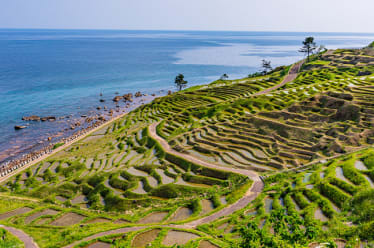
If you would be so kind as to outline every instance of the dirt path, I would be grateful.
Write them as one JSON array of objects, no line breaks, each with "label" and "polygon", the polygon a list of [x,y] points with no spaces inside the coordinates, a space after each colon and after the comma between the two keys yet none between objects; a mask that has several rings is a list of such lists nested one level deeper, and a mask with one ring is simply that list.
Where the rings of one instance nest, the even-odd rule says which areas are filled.
[{"label": "dirt path", "polygon": [[37,202],[41,201],[38,199],[30,198],[30,197],[14,196],[2,193],[0,193],[0,197],[8,198],[13,199],[23,200],[28,201]]},{"label": "dirt path", "polygon": [[25,246],[25,248],[39,248],[39,247],[30,236],[25,233],[21,230],[15,228],[2,225],[0,225],[0,227],[5,229],[11,233],[23,242]]},{"label": "dirt path", "polygon": [[323,54],[324,55],[334,55],[332,54],[336,51],[332,49],[328,49],[330,50],[326,50],[328,51]]},{"label": "dirt path", "polygon": [[292,66],[289,71],[287,76],[283,79],[281,83],[270,88],[268,88],[262,91],[253,94],[253,96],[257,96],[269,93],[270,92],[279,88],[292,81],[296,78],[301,67],[305,60],[301,60]]}]

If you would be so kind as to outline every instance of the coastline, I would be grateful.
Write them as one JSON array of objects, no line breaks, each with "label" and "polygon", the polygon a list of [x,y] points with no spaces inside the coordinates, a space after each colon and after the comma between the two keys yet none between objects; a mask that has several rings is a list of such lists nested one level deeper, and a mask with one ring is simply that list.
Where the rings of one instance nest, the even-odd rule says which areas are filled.
[{"label": "coastline", "polygon": [[[130,110],[126,113],[124,109],[121,110],[125,113],[121,113],[116,116],[111,118],[108,120],[100,122],[95,122],[92,126],[82,129],[70,136],[62,139],[57,142],[51,144],[43,149],[24,154],[21,158],[13,161],[12,160],[13,164],[10,163],[1,165],[0,170],[0,183],[6,180],[16,174],[23,171],[32,166],[57,153],[65,149],[71,145],[85,138],[95,132],[126,116],[127,114],[136,109],[142,105],[150,102],[154,99],[161,96],[159,95],[152,95],[148,101],[141,99],[132,106]],[[22,158],[29,156],[34,153],[41,154],[33,156],[25,161],[22,161]],[[53,150],[53,146],[63,142],[64,144],[54,149]]]}]

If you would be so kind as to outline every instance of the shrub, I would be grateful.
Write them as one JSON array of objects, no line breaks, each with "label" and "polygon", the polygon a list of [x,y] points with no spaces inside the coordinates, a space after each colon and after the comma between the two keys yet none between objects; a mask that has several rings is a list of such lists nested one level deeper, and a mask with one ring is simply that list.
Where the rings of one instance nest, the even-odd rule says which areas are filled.
[{"label": "shrub", "polygon": [[191,187],[186,186],[182,185],[170,184],[166,184],[168,185],[163,185],[159,187],[152,189],[149,193],[154,196],[157,196],[163,198],[175,198],[179,196],[183,196],[184,197],[193,195],[194,196],[202,192],[206,192],[207,190],[206,189]]},{"label": "shrub", "polygon": [[190,173],[186,173],[182,175],[183,179],[184,180],[193,183],[211,185],[224,185],[225,183],[226,182],[222,180],[209,177],[194,175],[188,174]]},{"label": "shrub", "polygon": [[116,195],[115,195],[112,193],[111,193],[107,195],[104,200],[105,200],[105,209],[109,211],[124,211],[127,209],[127,205],[125,200]]},{"label": "shrub", "polygon": [[220,198],[220,197],[221,196],[216,193],[215,192],[211,198],[211,200],[213,203],[214,208],[216,208],[222,205]]},{"label": "shrub", "polygon": [[202,208],[201,204],[200,203],[200,199],[196,198],[192,200],[187,207],[192,210],[194,214],[197,214],[201,212]]},{"label": "shrub", "polygon": [[351,203],[351,208],[353,209],[352,213],[355,218],[355,222],[361,224],[357,227],[360,232],[359,236],[360,235],[364,239],[373,240],[374,226],[374,189],[371,189],[360,192],[356,196],[352,198]]},{"label": "shrub", "polygon": [[92,187],[86,183],[85,183],[81,185],[81,189],[83,194],[86,195],[88,195],[93,189],[93,187]]},{"label": "shrub", "polygon": [[124,144],[122,143],[120,143],[117,145],[118,149],[123,150],[124,148]]},{"label": "shrub", "polygon": [[113,177],[110,178],[109,183],[113,188],[121,189],[121,190],[125,191],[130,188],[131,188],[132,185],[127,181],[119,179],[118,178],[113,176]]},{"label": "shrub", "polygon": [[289,214],[296,213],[297,213],[297,212],[292,199],[290,194],[286,194],[288,195],[285,195],[283,199],[284,199],[284,206],[286,207],[287,211]]},{"label": "shrub", "polygon": [[334,185],[352,195],[356,193],[357,192],[357,188],[353,185],[351,184],[336,178],[330,178],[329,181],[332,185]]},{"label": "shrub", "polygon": [[342,166],[343,172],[345,177],[349,179],[352,182],[357,185],[363,185],[367,184],[367,182],[363,176],[359,173],[357,171],[353,166],[354,160],[347,160]]},{"label": "shrub", "polygon": [[63,143],[56,143],[53,147],[53,149],[56,149],[61,146],[65,144]]},{"label": "shrub", "polygon": [[305,208],[309,205],[308,201],[305,198],[301,192],[298,192],[294,194],[294,199],[300,208],[304,209]]},{"label": "shrub", "polygon": [[156,196],[164,198],[174,198],[178,197],[178,192],[175,186],[176,185],[170,184],[166,185],[163,185],[159,187],[152,190],[151,193],[154,196]]},{"label": "shrub", "polygon": [[349,200],[350,196],[345,193],[341,190],[330,184],[326,183],[320,183],[318,186],[321,193],[323,195],[330,199],[333,202],[339,207],[342,208],[345,202],[346,202]]},{"label": "shrub", "polygon": [[334,211],[329,201],[321,197],[318,193],[313,190],[306,189],[305,191],[304,189],[304,193],[309,199],[318,204],[325,215],[330,218],[333,216],[334,212]]},{"label": "shrub", "polygon": [[363,163],[370,169],[374,169],[374,152],[370,152],[365,158],[364,156]]},{"label": "shrub", "polygon": [[88,180],[88,184],[92,186],[93,187],[95,187],[101,183],[105,180],[105,177],[102,175],[95,174],[95,175],[89,178]]},{"label": "shrub", "polygon": [[134,150],[137,152],[142,154],[146,152],[148,150],[145,148],[140,146],[136,146],[135,148],[134,146]]},{"label": "shrub", "polygon": [[56,172],[63,174],[65,177],[69,177],[74,175],[75,174],[79,171],[84,170],[86,169],[85,165],[77,161],[71,163],[68,167],[64,168],[60,166],[59,168],[58,166],[58,172],[56,167]]}]

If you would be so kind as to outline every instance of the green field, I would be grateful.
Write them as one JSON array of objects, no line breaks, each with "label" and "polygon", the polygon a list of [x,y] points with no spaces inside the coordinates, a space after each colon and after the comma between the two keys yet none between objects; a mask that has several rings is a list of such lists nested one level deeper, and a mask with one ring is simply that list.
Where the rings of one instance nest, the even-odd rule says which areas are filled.
[{"label": "green field", "polygon": [[[265,94],[258,93],[280,84],[290,71],[291,66],[279,67],[266,75],[235,80],[218,80],[208,85],[198,86],[160,98],[138,108],[127,115],[34,166],[30,167],[1,183],[0,224],[22,230],[34,239],[39,247],[146,247],[169,247],[173,246],[210,248],[219,247],[306,247],[313,242],[345,244],[349,247],[368,246],[374,242],[374,62],[374,49],[369,48],[345,50],[340,49],[312,56],[311,60],[303,65],[295,79],[281,87]],[[23,247],[10,234],[3,231],[0,247]],[[256,193],[249,203],[241,206],[240,202],[249,197],[249,192]],[[241,208],[222,215],[233,203]],[[263,184],[259,192],[253,190]],[[156,134],[151,133],[155,124]]]}]

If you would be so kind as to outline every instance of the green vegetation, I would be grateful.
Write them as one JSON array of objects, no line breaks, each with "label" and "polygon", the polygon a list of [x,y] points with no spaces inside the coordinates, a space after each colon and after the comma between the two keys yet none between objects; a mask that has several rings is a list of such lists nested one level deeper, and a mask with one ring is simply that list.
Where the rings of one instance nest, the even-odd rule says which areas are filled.
[{"label": "green vegetation", "polygon": [[314,41],[314,37],[306,37],[304,41],[301,43],[303,43],[303,47],[298,51],[304,53],[307,55],[307,62],[309,62],[310,58],[310,53],[311,55],[316,48],[316,43]]},{"label": "green vegetation", "polygon": [[2,228],[0,228],[0,248],[23,248],[24,246],[24,245],[20,240],[10,233],[4,229]]},{"label": "green vegetation", "polygon": [[56,149],[64,144],[65,143],[58,143],[54,145],[53,148],[54,149]]},{"label": "green vegetation", "polygon": [[[186,247],[304,247],[313,242],[346,243],[353,248],[363,241],[373,242],[374,154],[373,121],[374,111],[373,48],[325,51],[309,56],[295,79],[270,93],[265,90],[280,84],[288,73],[294,73],[292,66],[282,66],[238,80],[230,80],[225,76],[210,84],[183,89],[184,77],[176,77],[180,91],[155,100],[138,108],[127,115],[43,161],[11,177],[1,184],[0,223],[20,229],[31,235],[40,247],[61,247],[76,242],[79,248],[97,242],[110,244],[114,247],[129,247],[136,242],[153,247],[169,247],[174,244]],[[249,198],[248,202],[219,218],[214,215],[231,204],[241,203]],[[256,172],[264,180],[264,189],[259,179],[251,181],[243,171]],[[150,124],[155,124],[157,133],[170,147],[152,136]],[[126,233],[104,233],[109,230],[120,230],[125,227],[137,227]],[[94,239],[79,244],[80,240],[99,233]],[[309,43],[311,51],[315,44]]]},{"label": "green vegetation", "polygon": [[176,87],[180,90],[179,91],[186,87],[188,82],[184,80],[184,75],[182,74],[178,74],[175,79],[175,83]]}]

